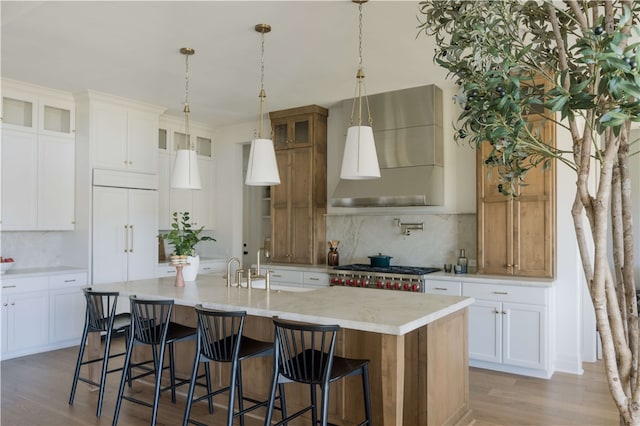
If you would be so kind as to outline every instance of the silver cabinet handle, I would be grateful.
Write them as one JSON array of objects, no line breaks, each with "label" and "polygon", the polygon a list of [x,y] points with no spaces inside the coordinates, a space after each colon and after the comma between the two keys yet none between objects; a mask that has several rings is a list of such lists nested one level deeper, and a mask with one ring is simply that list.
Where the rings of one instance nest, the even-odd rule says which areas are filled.
[{"label": "silver cabinet handle", "polygon": [[77,282],[76,281],[75,279],[71,279],[69,280],[64,280],[65,283],[73,282]]},{"label": "silver cabinet handle", "polygon": [[436,287],[435,286],[434,290],[446,291],[447,289],[448,288]]},{"label": "silver cabinet handle", "polygon": [[272,274],[274,273],[271,274],[273,278],[274,277],[279,278],[283,276],[279,274]]},{"label": "silver cabinet handle", "polygon": [[319,278],[311,277],[309,277],[309,280],[314,281],[319,281]]},{"label": "silver cabinet handle", "polygon": [[125,239],[125,245],[124,252],[127,253],[128,251],[129,242],[128,225],[124,225]]},{"label": "silver cabinet handle", "polygon": [[2,288],[16,288],[16,285],[4,285],[6,286],[2,286]]},{"label": "silver cabinet handle", "polygon": [[508,292],[494,291],[493,294],[506,295],[508,295]]}]

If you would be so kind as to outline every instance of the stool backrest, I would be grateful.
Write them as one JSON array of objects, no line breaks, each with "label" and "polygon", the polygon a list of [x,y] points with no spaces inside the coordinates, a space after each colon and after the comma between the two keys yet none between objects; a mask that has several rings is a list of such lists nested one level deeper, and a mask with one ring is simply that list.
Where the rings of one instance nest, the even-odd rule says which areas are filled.
[{"label": "stool backrest", "polygon": [[292,322],[274,319],[275,331],[274,343],[276,348],[277,365],[279,369],[279,373],[288,379],[298,382],[313,384],[324,384],[328,383],[332,366],[335,347],[336,334],[340,327],[339,325],[318,325]]},{"label": "stool backrest", "polygon": [[174,301],[172,300],[145,300],[139,299],[135,296],[130,296],[130,302],[133,330],[133,337],[138,341],[145,344],[154,345],[159,345],[166,341],[166,338]]},{"label": "stool backrest", "polygon": [[196,305],[195,309],[197,314],[198,323],[197,328],[198,340],[200,347],[200,353],[207,358],[214,361],[223,362],[231,362],[237,358],[237,354],[239,353],[246,313],[245,311],[221,311],[212,309],[204,308],[200,305]]},{"label": "stool backrest", "polygon": [[120,292],[105,292],[93,291],[91,287],[82,289],[86,300],[86,319],[89,325],[89,329],[93,331],[108,331],[116,313],[117,301]]}]

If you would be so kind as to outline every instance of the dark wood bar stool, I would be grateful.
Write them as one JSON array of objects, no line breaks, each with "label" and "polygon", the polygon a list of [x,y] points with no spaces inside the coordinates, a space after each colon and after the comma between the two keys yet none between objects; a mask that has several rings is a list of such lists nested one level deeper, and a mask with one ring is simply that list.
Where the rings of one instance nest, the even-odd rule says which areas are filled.
[{"label": "dark wood bar stool", "polygon": [[[123,394],[126,381],[128,376],[123,372],[119,389],[113,421],[113,426],[117,423],[123,399],[153,408],[152,409],[151,425],[155,425],[157,418],[158,404],[161,391],[171,389],[172,402],[176,402],[175,393],[176,387],[189,383],[189,379],[176,381],[174,359],[174,343],[183,341],[196,339],[196,329],[170,321],[174,300],[145,300],[139,299],[135,296],[130,296],[131,312],[131,320],[125,359],[125,367],[144,368],[149,361],[135,364],[130,363],[134,344],[150,346],[153,358],[153,369],[129,378],[135,380],[153,374],[155,378],[155,386],[153,404]],[[169,347],[169,367],[171,384],[165,388],[161,388],[162,372],[164,368],[165,347]],[[209,376],[209,369],[206,368],[206,386],[210,389]],[[213,411],[212,399],[209,403],[209,412]]]},{"label": "dark wood bar stool", "polygon": [[[83,288],[86,303],[85,320],[83,332],[80,343],[78,356],[70,395],[69,404],[73,406],[78,380],[99,387],[98,402],[96,416],[101,417],[102,404],[107,374],[123,370],[122,368],[108,369],[109,360],[113,358],[123,356],[125,352],[111,354],[111,341],[113,336],[126,336],[130,326],[130,313],[116,314],[117,303],[119,292],[102,292],[94,291],[90,288]],[[85,361],[83,359],[89,333],[105,333],[104,353],[102,357]],[[101,369],[100,381],[96,382],[88,378],[80,376],[82,366],[102,362]]]},{"label": "dark wood bar stool", "polygon": [[[200,425],[204,424],[190,419],[190,411],[193,403],[206,399],[210,399],[215,395],[225,392],[229,392],[227,425],[232,426],[234,417],[240,417],[240,425],[244,426],[244,414],[260,407],[264,407],[268,404],[268,400],[260,401],[243,396],[241,364],[244,360],[255,357],[271,356],[273,352],[273,343],[256,340],[243,335],[244,323],[246,311],[222,311],[204,308],[200,305],[196,305],[197,323],[197,347],[187,401],[183,424],[185,426],[189,423]],[[209,364],[211,362],[231,363],[229,385],[214,391],[210,388],[207,389],[207,394],[194,399],[194,391],[199,363]],[[244,400],[253,403],[250,407],[244,409]],[[235,411],[235,400],[238,400],[238,411]],[[285,407],[281,400],[281,407]]]},{"label": "dark wood bar stool", "polygon": [[[278,425],[284,424],[310,410],[314,426],[318,423],[317,402],[317,385],[321,390],[321,414],[320,423],[324,426],[328,423],[329,384],[345,377],[358,374],[362,375],[362,384],[364,397],[365,419],[360,425],[371,425],[371,410],[368,368],[369,360],[344,358],[334,355],[336,335],[341,326],[337,325],[318,325],[286,321],[274,318],[275,332],[274,343],[275,347],[274,362],[274,371],[271,387],[269,404],[265,425],[271,425],[276,386],[289,382],[305,383],[309,385],[311,397],[310,405],[283,419]],[[280,393],[285,398],[281,388]]]}]

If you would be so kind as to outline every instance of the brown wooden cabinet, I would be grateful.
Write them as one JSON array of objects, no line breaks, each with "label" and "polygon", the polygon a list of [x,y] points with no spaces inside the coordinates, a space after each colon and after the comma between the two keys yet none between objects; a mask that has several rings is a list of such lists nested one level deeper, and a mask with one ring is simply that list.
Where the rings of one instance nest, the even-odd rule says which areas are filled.
[{"label": "brown wooden cabinet", "polygon": [[[478,273],[538,277],[553,277],[555,273],[555,259],[556,235],[555,228],[556,194],[555,162],[550,168],[543,171],[541,166],[527,172],[524,185],[519,187],[517,197],[512,200],[500,193],[497,188],[498,182],[497,171],[488,169],[484,162],[491,149],[490,143],[486,142],[477,153],[477,256]],[[541,126],[547,140],[555,140],[555,125],[550,121],[543,123],[539,118],[528,121],[532,127]]]},{"label": "brown wooden cabinet", "polygon": [[326,254],[325,231],[326,197],[326,180],[327,110],[315,105],[272,112],[270,118],[274,135],[274,142],[281,184],[271,187],[271,261],[278,263],[313,264],[324,263]]}]

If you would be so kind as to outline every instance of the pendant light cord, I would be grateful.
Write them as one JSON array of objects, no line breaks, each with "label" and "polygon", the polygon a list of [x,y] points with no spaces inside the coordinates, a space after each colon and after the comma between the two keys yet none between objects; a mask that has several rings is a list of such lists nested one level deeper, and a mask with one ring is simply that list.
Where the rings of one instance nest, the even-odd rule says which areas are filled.
[{"label": "pendant light cord", "polygon": [[368,99],[366,95],[366,89],[364,81],[365,76],[363,62],[363,23],[363,3],[359,3],[358,7],[359,9],[359,31],[358,48],[359,66],[356,77],[357,79],[356,93],[357,101],[355,100],[352,106],[352,110],[350,120],[350,125],[353,125],[353,120],[355,111],[356,101],[358,105],[358,117],[357,125],[362,126],[362,97],[364,92],[366,107],[368,115],[368,122],[369,126],[372,126],[372,119],[369,106]]},{"label": "pendant light cord", "polygon": [[185,142],[189,150],[192,150],[193,148],[190,137],[190,121],[189,114],[190,116],[189,95],[189,59],[190,53],[185,53],[185,98],[183,112],[184,112],[185,128]]},{"label": "pendant light cord", "polygon": [[260,89],[259,97],[260,99],[260,104],[258,122],[258,133],[257,137],[262,139],[263,127],[263,118],[264,104],[266,96],[266,93],[264,89],[264,36],[265,32],[261,30],[261,66]]}]

